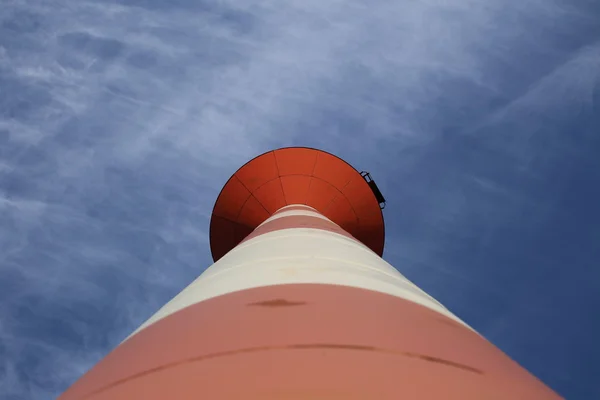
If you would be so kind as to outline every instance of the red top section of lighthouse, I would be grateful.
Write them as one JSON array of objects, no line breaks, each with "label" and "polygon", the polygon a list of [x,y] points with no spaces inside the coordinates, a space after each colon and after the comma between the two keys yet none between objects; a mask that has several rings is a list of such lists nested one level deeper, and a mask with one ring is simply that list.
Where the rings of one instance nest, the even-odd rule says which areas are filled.
[{"label": "red top section of lighthouse", "polygon": [[380,256],[383,252],[385,235],[383,217],[379,202],[370,185],[360,173],[345,161],[329,153],[315,149],[300,147],[290,147],[267,152],[253,159],[240,168],[227,182],[218,197],[212,214],[210,225],[210,245],[213,258],[215,262],[236,246],[260,224],[282,207],[292,204],[304,204],[312,207],[337,224]]}]

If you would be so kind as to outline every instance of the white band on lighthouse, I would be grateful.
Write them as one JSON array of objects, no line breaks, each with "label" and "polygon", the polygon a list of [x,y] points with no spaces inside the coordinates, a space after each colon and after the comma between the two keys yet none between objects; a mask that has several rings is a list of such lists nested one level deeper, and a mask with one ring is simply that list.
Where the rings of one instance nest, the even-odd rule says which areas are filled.
[{"label": "white band on lighthouse", "polygon": [[[287,219],[290,227],[271,231],[254,237],[243,242],[211,266],[135,331],[130,337],[153,323],[186,307],[211,298],[242,290],[264,286],[302,283],[339,285],[371,290],[396,296],[426,307],[464,324],[461,320],[430,296],[407,279],[392,266],[361,243],[351,237],[335,224],[315,210],[311,211],[300,205],[292,205],[284,208],[276,213],[257,228],[271,223],[276,220],[283,222]],[[334,232],[317,228],[295,227],[301,225],[312,218],[318,218],[325,221],[340,232]]]}]

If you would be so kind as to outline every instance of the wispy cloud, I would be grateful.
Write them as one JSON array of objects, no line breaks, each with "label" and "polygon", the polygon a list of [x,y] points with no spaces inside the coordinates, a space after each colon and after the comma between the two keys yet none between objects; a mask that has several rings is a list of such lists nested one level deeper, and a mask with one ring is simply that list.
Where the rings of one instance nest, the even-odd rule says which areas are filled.
[{"label": "wispy cloud", "polygon": [[[263,151],[283,145],[311,145],[335,152],[361,167],[369,167],[385,188],[400,187],[397,197],[414,208],[404,223],[422,227],[420,231],[388,229],[388,257],[406,266],[438,265],[448,234],[469,236],[468,224],[476,220],[496,226],[533,201],[484,165],[484,161],[451,155],[452,150],[467,154],[454,138],[472,136],[491,149],[497,163],[515,160],[531,172],[531,158],[540,152],[531,141],[536,121],[526,119],[531,112],[551,119],[558,110],[570,114],[595,106],[599,56],[597,16],[592,2],[552,0],[520,1],[300,1],[175,1],[139,0],[94,2],[59,0],[4,1],[0,18],[0,226],[0,391],[14,398],[45,398],[55,396],[209,264],[207,230],[211,207],[223,183],[241,163]],[[455,273],[477,286],[482,283],[466,269]],[[504,126],[518,126],[508,135],[497,130]],[[392,210],[387,219],[405,217]]]}]

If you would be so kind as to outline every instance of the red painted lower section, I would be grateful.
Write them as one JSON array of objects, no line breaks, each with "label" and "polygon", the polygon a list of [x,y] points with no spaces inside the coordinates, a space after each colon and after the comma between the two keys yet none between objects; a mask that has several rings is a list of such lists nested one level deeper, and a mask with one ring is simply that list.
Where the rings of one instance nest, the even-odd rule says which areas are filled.
[{"label": "red painted lower section", "polygon": [[372,291],[335,285],[296,284],[264,287],[241,291],[211,299],[186,308],[149,326],[122,344],[71,387],[59,400],[203,399],[262,400],[337,399],[388,400],[413,399],[468,399],[487,400],[502,399],[551,400],[561,398],[478,334],[458,323],[431,310],[400,298]]},{"label": "red painted lower section", "polygon": [[241,243],[243,243],[255,237],[271,232],[284,229],[299,228],[307,228],[318,229],[333,232],[356,240],[353,236],[331,221],[318,217],[302,215],[293,215],[289,216],[278,218],[265,223],[257,228],[247,236],[244,239]]}]

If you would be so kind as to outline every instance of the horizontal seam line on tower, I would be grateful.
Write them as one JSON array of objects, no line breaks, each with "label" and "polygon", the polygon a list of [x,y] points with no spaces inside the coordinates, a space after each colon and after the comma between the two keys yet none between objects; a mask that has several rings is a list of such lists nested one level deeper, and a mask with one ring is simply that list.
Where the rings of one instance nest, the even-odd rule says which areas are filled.
[{"label": "horizontal seam line on tower", "polygon": [[429,362],[434,362],[481,375],[483,371],[479,369],[456,362],[436,357],[404,351],[381,348],[363,345],[321,343],[310,343],[306,344],[296,344],[280,346],[261,346],[218,352],[198,356],[156,367],[118,380],[117,381],[88,393],[82,397],[84,399],[108,390],[132,380],[170,368],[189,363],[198,362],[214,358],[265,351],[280,350],[324,350],[335,350],[368,351],[396,355],[417,359]]}]

